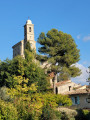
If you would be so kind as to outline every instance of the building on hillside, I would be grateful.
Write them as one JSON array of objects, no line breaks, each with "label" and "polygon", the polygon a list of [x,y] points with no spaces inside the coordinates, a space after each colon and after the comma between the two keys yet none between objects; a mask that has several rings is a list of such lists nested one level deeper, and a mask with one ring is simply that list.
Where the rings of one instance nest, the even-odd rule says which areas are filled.
[{"label": "building on hillside", "polygon": [[70,80],[65,80],[67,81],[63,81],[55,83],[55,93],[58,94],[69,95],[69,96],[71,99],[73,104],[72,104],[71,108],[81,108],[81,109],[85,108],[90,109],[90,89],[86,89],[89,87],[86,85],[82,86],[79,84],[77,84],[73,82]]},{"label": "building on hillside", "polygon": [[22,55],[20,56],[24,57],[24,52],[25,46],[27,41],[29,41],[30,44],[32,49],[34,49],[36,52],[36,41],[34,39],[34,23],[33,25],[31,20],[27,20],[25,25],[24,26],[24,40],[21,41],[16,44],[12,47],[13,49],[13,58],[18,55]]},{"label": "building on hillside", "polygon": [[73,82],[70,80],[64,80],[66,81],[56,82],[55,85],[55,93],[58,94],[64,94],[64,93],[73,91],[75,88],[80,87],[82,86],[79,84],[77,84]]},{"label": "building on hillside", "polygon": [[90,109],[90,98],[89,93],[90,95],[90,89],[88,92],[87,89],[78,89],[73,91],[72,91],[68,93],[68,92],[65,94],[69,95],[72,101],[72,108],[77,108],[86,109]]},{"label": "building on hillside", "polygon": [[[52,78],[50,80],[51,88],[54,88],[54,93],[57,94],[65,94],[70,96],[72,100],[73,104],[72,107],[81,108],[90,108],[90,86],[87,90],[87,86],[82,86],[79,84],[77,84],[73,82],[70,80],[63,81],[59,82],[57,82],[57,75],[54,75],[53,71],[49,76]],[[36,52],[36,43],[34,39],[34,23],[33,25],[31,20],[27,20],[25,25],[24,26],[24,40],[22,40],[16,44],[12,47],[13,49],[13,58],[18,55],[22,55],[20,56],[24,57],[24,52],[26,43],[28,40],[30,44],[32,49],[34,49]],[[43,62],[42,64],[41,62],[41,66],[42,68],[48,70],[46,69],[51,67],[51,64],[47,62]],[[55,78],[54,80],[52,79]]]}]

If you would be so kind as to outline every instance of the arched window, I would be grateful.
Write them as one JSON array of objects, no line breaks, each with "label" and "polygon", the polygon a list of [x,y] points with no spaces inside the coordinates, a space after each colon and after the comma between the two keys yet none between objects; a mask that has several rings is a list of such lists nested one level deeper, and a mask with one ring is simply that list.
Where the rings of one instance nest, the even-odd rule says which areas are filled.
[{"label": "arched window", "polygon": [[29,32],[31,32],[31,27],[29,27]]}]

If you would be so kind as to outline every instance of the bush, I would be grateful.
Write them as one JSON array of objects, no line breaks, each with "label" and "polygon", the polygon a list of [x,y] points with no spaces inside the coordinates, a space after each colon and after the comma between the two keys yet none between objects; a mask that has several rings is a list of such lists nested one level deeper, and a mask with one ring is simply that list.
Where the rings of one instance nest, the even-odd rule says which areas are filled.
[{"label": "bush", "polygon": [[4,100],[5,101],[10,101],[10,97],[7,93],[8,91],[6,87],[7,86],[4,86],[0,88],[0,99]]},{"label": "bush", "polygon": [[12,105],[14,104],[12,104],[8,102],[9,103],[2,101],[4,100],[0,100],[0,120],[18,120],[18,116],[17,109]]},{"label": "bush", "polygon": [[77,109],[78,114],[75,116],[76,120],[90,120],[90,112],[87,110]]},{"label": "bush", "polygon": [[44,106],[42,110],[42,115],[41,115],[39,120],[54,120],[55,119],[61,120],[60,117],[61,119],[61,115],[60,112],[56,111],[49,106]]}]

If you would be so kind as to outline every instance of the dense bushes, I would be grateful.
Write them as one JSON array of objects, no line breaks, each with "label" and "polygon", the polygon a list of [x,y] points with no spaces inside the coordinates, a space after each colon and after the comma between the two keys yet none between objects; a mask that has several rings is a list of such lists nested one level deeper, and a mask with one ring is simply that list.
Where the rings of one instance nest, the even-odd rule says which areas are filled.
[{"label": "dense bushes", "polygon": [[40,64],[35,60],[35,54],[34,52],[27,49],[26,51],[25,49],[25,59],[24,59],[20,56],[18,56],[11,60],[6,59],[5,61],[1,62],[0,63],[0,105],[0,120],[52,120],[56,119],[61,120],[65,120],[68,118],[66,114],[58,112],[56,109],[59,105],[59,104],[65,106],[70,106],[72,103],[68,96],[62,95],[56,95],[50,92],[49,93],[48,87],[49,89],[49,81],[48,77],[42,69],[42,68],[39,67]]},{"label": "dense bushes", "polygon": [[37,82],[38,88],[37,88],[39,93],[41,91],[46,91],[47,87],[49,86],[49,82],[47,76],[47,74],[46,76],[43,69],[39,67],[39,65],[31,60],[30,62],[27,62],[27,60],[22,58],[21,56],[18,56],[16,57],[12,60],[7,60],[0,63],[0,87],[5,86],[9,88],[14,88],[17,83],[14,79],[16,77],[20,76],[26,79],[28,79],[28,83],[27,84],[28,86],[32,84],[33,83]]},{"label": "dense bushes", "polygon": [[76,120],[90,120],[90,111],[87,110],[77,109],[77,113],[78,113],[75,117]]},{"label": "dense bushes", "polygon": [[[59,119],[58,116],[60,117],[61,115],[59,112],[55,111],[56,107],[58,107],[59,104],[58,99],[61,99],[60,102],[68,106],[69,105],[71,105],[71,101],[67,96],[59,95],[58,96],[52,93],[37,93],[37,91],[35,85],[31,85],[33,86],[29,87],[32,91],[33,87],[36,92],[30,93],[32,92],[28,93],[27,91],[28,87],[23,90],[22,91],[22,87],[19,86],[21,90],[17,89],[18,87],[17,85],[17,87],[12,89],[8,88],[7,89],[8,93],[7,94],[9,97],[9,102],[8,99],[6,101],[8,102],[6,102],[3,100],[0,101],[1,103],[1,108],[0,106],[1,113],[0,111],[2,117],[3,115],[5,118],[5,120],[9,117],[8,115],[10,114],[10,120],[12,120],[13,116],[14,112],[15,113],[17,117],[15,117],[15,119],[24,120],[41,120],[39,119],[43,120],[45,119],[49,120],[47,119],[53,120],[53,118],[57,118]],[[5,109],[4,113],[2,112]],[[8,114],[8,110],[9,110],[9,114]],[[3,95],[6,96],[6,94]],[[47,115],[48,112],[48,117]],[[3,120],[3,116],[2,119]],[[3,108],[4,106],[4,109]],[[53,114],[53,117],[52,116]]]},{"label": "dense bushes", "polygon": [[18,115],[17,108],[15,108],[13,104],[8,102],[8,103],[4,101],[0,100],[0,120],[18,120]]},{"label": "dense bushes", "polygon": [[[51,98],[47,100],[48,99],[44,96],[50,97],[51,94],[49,93],[44,95],[40,93],[39,95],[39,93],[35,93],[35,94],[24,96],[15,97],[13,100],[14,101],[9,102],[3,101],[5,100],[0,100],[0,120],[56,120],[54,119],[59,120],[90,120],[90,112],[87,110],[77,110],[77,115],[71,116],[66,113],[62,111],[62,112],[56,110],[56,106],[59,106],[55,103],[57,103],[57,101],[52,102],[52,97]],[[53,95],[52,93],[53,98],[55,97],[54,93]],[[61,96],[61,100],[62,98],[63,97],[65,96]],[[51,104],[52,103],[52,106]]]},{"label": "dense bushes", "polygon": [[56,119],[61,120],[61,113],[53,109],[49,106],[44,106],[42,109],[42,113],[39,119],[40,120],[55,120]]}]

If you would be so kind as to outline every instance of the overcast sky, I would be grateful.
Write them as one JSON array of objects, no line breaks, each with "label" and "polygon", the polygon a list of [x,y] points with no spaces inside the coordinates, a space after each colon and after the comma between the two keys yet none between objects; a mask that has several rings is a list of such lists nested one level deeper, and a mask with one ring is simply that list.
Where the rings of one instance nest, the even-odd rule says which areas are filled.
[{"label": "overcast sky", "polygon": [[[80,60],[76,65],[80,67],[82,69],[83,73],[79,78],[75,78],[74,81],[78,82],[76,83],[86,84],[86,79],[88,76],[86,72],[87,67],[90,65],[90,0],[0,0],[0,58],[1,60],[5,60],[7,58],[12,59],[13,52],[12,50],[12,46],[18,42],[24,39],[24,30],[23,26],[25,25],[26,21],[28,18],[28,16],[34,25],[35,39],[37,42],[37,39],[40,33],[43,32],[47,33],[47,31],[53,28],[55,28],[59,30],[59,31],[63,31],[65,33],[71,34],[71,35],[74,39],[78,47],[79,50],[80,48]],[[39,45],[37,43],[37,52],[38,50]]]}]

